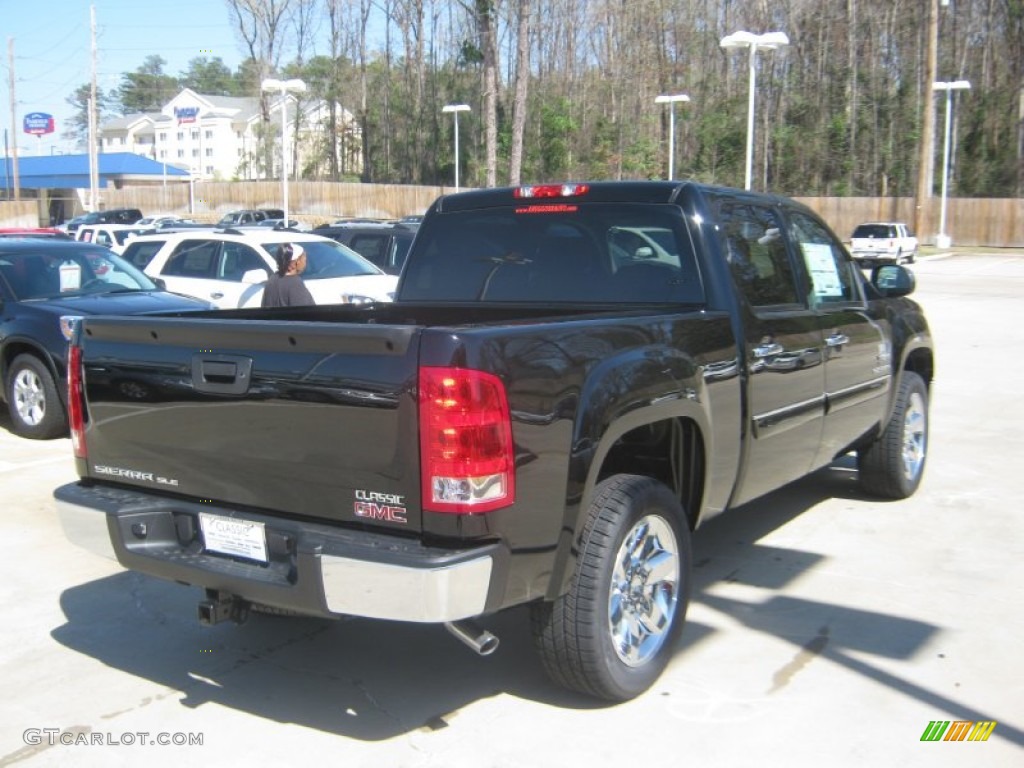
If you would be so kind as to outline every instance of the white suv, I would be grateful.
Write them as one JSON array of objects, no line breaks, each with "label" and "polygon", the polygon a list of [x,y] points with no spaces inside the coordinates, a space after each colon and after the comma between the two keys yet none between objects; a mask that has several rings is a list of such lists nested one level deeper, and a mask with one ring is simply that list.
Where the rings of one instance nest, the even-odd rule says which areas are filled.
[{"label": "white suv", "polygon": [[94,224],[90,225],[80,225],[75,234],[75,239],[80,241],[89,242],[109,248],[116,253],[121,254],[126,246],[130,239],[146,230],[133,225],[113,224]]},{"label": "white suv", "polygon": [[307,254],[307,266],[302,278],[317,304],[384,302],[393,300],[398,277],[388,275],[352,250],[330,239],[306,233],[260,229],[240,231],[190,231],[162,232],[136,236],[126,247],[123,257],[152,278],[162,281],[167,290],[213,302],[218,308],[260,307],[265,280],[277,269],[273,254],[283,242],[300,243]]}]

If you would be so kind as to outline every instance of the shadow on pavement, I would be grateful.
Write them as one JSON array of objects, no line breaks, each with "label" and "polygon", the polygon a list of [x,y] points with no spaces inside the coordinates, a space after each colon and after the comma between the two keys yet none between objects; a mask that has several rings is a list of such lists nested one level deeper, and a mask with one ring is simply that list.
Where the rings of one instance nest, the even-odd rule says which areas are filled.
[{"label": "shadow on pavement", "polygon": [[[60,603],[68,621],[51,632],[57,642],[115,668],[167,687],[188,708],[211,702],[264,718],[369,741],[381,740],[419,729],[439,730],[465,705],[503,693],[564,708],[591,709],[607,705],[563,691],[548,681],[531,644],[528,609],[521,606],[481,622],[502,640],[496,654],[480,659],[440,627],[349,618],[338,621],[254,615],[247,624],[203,627],[194,620],[201,591],[125,572],[65,590]],[[814,654],[963,720],[999,720],[1000,736],[1021,745],[1024,737],[999,718],[974,711],[852,656],[867,653],[885,659],[909,659],[940,629],[933,625],[890,615],[774,594],[756,604],[714,595],[708,589],[717,583],[736,582],[778,592],[824,559],[820,554],[762,545],[758,541],[826,498],[862,499],[849,465],[842,462],[788,487],[709,521],[695,537],[694,601],[723,612],[756,630],[794,643],[797,658]],[[676,652],[681,655],[717,631],[693,621],[686,625]],[[795,669],[776,670],[772,691],[785,685]]]}]

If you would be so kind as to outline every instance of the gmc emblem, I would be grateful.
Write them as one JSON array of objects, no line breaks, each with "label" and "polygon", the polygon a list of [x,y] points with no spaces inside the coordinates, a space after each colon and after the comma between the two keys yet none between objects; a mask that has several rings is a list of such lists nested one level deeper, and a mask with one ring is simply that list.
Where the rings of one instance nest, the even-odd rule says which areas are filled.
[{"label": "gmc emblem", "polygon": [[401,506],[396,506],[372,502],[356,501],[354,504],[354,514],[359,517],[402,524],[407,524],[406,516],[407,512],[406,508]]}]

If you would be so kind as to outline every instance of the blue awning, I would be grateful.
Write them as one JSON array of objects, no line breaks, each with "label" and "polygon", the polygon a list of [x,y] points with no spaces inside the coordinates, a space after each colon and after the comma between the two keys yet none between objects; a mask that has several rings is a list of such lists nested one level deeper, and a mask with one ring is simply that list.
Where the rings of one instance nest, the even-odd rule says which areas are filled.
[{"label": "blue awning", "polygon": [[[19,185],[21,189],[51,189],[90,188],[89,156],[85,154],[40,156],[18,158]],[[98,164],[99,187],[106,187],[110,182],[122,181],[131,176],[136,180],[148,177],[153,181],[165,178],[169,180],[183,181],[189,178],[189,172],[178,167],[163,163],[132,153],[102,153],[97,156]],[[0,157],[0,188],[13,190],[13,159]]]}]

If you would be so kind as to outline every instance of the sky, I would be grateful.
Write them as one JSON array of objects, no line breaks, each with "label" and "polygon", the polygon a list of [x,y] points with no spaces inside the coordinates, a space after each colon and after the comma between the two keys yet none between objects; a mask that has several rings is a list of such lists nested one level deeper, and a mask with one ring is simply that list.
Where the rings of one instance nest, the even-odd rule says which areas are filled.
[{"label": "sky", "polygon": [[[0,0],[0,33],[3,43],[0,55],[0,131],[6,134],[8,148],[17,140],[19,157],[81,151],[59,137],[74,110],[66,101],[78,86],[90,82],[92,64],[90,26],[90,5],[95,7],[97,38],[97,85],[105,92],[119,85],[122,73],[136,71],[150,54],[160,55],[166,62],[164,73],[175,77],[187,69],[190,60],[199,57],[220,58],[233,72],[244,57],[223,0]],[[39,138],[23,131],[24,115],[34,112],[50,113],[55,117],[55,132]],[[14,48],[15,123],[12,127],[10,76],[10,40]]]}]

